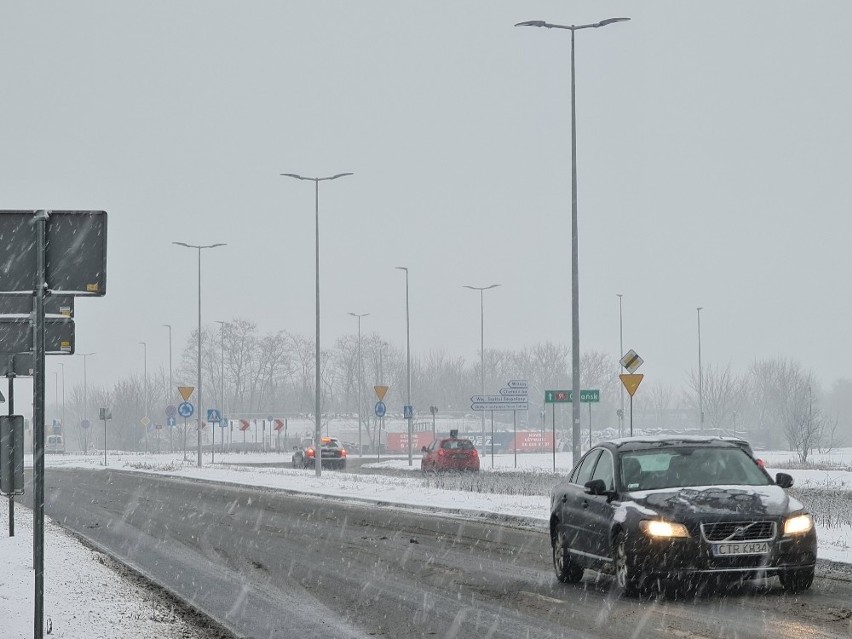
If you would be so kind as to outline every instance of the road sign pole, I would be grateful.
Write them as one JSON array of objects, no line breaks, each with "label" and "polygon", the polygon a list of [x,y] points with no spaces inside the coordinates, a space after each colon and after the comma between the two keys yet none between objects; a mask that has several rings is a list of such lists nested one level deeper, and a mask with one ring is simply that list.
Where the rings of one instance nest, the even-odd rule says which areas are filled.
[{"label": "road sign pole", "polygon": [[[11,416],[14,414],[14,386],[13,382],[14,378],[14,374],[7,375],[8,383],[8,415]],[[14,537],[15,533],[14,518],[14,493],[10,493],[8,497],[9,523],[9,537]]]},{"label": "road sign pole", "polygon": [[105,415],[104,422],[104,466],[107,467],[107,420]]},{"label": "road sign pole", "polygon": [[494,467],[494,453],[495,455],[494,446],[494,410],[490,411],[491,429],[491,464],[492,470]]},{"label": "road sign pole", "polygon": [[630,436],[633,437],[633,396],[634,395],[630,394]]},{"label": "road sign pole", "polygon": [[592,446],[592,404],[588,402],[589,414],[589,448],[593,447]]},{"label": "road sign pole", "polygon": [[44,304],[46,273],[46,227],[48,216],[47,211],[39,211],[35,217],[36,241],[36,275],[34,284],[35,294],[34,369],[35,367],[33,416],[34,438],[33,473],[34,495],[34,561],[35,583],[34,619],[34,639],[42,639],[44,628],[44,468],[45,421],[44,417],[45,381],[45,335]]},{"label": "road sign pole", "polygon": [[514,461],[514,468],[517,469],[517,418],[516,420],[517,415],[517,411],[513,411],[513,429],[514,437],[513,441]]},{"label": "road sign pole", "polygon": [[555,408],[556,404],[554,403],[552,406],[552,444],[553,466],[553,472],[556,473],[556,455],[555,457],[556,449],[556,439],[555,416]]}]

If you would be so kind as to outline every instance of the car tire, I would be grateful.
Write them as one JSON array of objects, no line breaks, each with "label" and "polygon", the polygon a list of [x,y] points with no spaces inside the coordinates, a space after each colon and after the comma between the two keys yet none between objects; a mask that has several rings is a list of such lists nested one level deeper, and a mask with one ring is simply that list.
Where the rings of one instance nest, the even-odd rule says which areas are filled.
[{"label": "car tire", "polygon": [[583,567],[576,564],[572,558],[563,531],[558,531],[552,538],[552,552],[554,569],[558,580],[562,583],[577,583],[582,579],[584,571]]},{"label": "car tire", "polygon": [[779,573],[779,579],[785,591],[792,594],[803,592],[811,587],[814,578],[815,570],[814,566],[809,568],[801,569],[792,571]]},{"label": "car tire", "polygon": [[615,537],[613,545],[613,555],[614,559],[613,566],[615,577],[613,587],[618,594],[625,596],[633,596],[639,593],[641,586],[641,575],[634,565],[630,555],[627,536],[622,530]]}]

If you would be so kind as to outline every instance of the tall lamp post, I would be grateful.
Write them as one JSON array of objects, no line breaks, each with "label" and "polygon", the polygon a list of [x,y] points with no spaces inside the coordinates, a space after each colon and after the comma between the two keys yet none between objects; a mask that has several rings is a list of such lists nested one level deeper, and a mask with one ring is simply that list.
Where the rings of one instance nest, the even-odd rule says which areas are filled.
[{"label": "tall lamp post", "polygon": [[[492,289],[500,286],[500,284],[494,284],[484,287],[478,287],[467,285],[463,285],[463,287],[480,292],[480,301],[481,319],[480,323],[481,331],[481,349],[480,347],[481,361],[480,365],[481,373],[481,392],[483,396],[486,394],[485,383],[484,358],[484,291]],[[481,415],[482,444],[483,452],[486,450],[485,417],[485,411],[480,411]]]},{"label": "tall lamp post", "polygon": [[[619,359],[619,373],[622,369],[622,366],[620,362],[624,355],[623,342],[623,331],[622,308],[622,294],[617,294],[619,302],[619,332],[620,336]],[[620,402],[619,423],[619,437],[623,436],[624,408],[624,387],[622,383],[620,390]]]},{"label": "tall lamp post", "polygon": [[701,328],[700,313],[703,307],[697,307],[698,348],[698,362],[699,402],[699,426],[701,431],[703,432],[704,428],[703,393],[703,377],[702,368],[701,345]]},{"label": "tall lamp post", "polygon": [[[173,383],[172,352],[172,326],[169,324],[164,324],[161,326],[168,328],[169,342],[169,384],[166,399],[170,406],[171,400],[171,395],[173,392]],[[174,454],[173,437],[173,427],[169,425],[170,439],[170,452]]]},{"label": "tall lamp post", "polygon": [[[78,354],[83,358],[83,372],[84,384],[83,393],[84,397],[83,402],[83,418],[81,421],[81,426],[83,422],[88,423],[87,410],[88,410],[87,397],[87,357],[97,354],[93,352],[90,353],[82,353]],[[84,448],[88,450],[87,433],[85,427],[84,430]]]},{"label": "tall lamp post", "polygon": [[333,180],[354,174],[350,172],[323,177],[307,177],[291,173],[283,173],[279,175],[306,181],[313,181],[315,185],[315,314],[316,320],[315,351],[315,468],[317,477],[321,476],[321,446],[322,442],[321,425],[321,363],[320,340],[320,284],[319,217],[318,201],[319,191],[319,182]]},{"label": "tall lamp post", "polygon": [[[597,28],[618,22],[627,21],[631,18],[609,18],[596,23],[577,25],[563,25],[553,24],[540,20],[526,21],[514,25],[570,30],[571,34],[571,145],[572,167],[572,392],[574,398],[580,398],[580,365],[578,255],[577,190],[576,133],[575,66],[575,32],[582,29]],[[575,400],[572,404],[572,448],[573,462],[576,463],[580,457],[580,402]]]},{"label": "tall lamp post", "polygon": [[358,438],[359,458],[362,457],[362,409],[363,405],[362,392],[363,383],[362,376],[362,361],[361,338],[361,318],[369,315],[369,313],[359,314],[350,312],[349,315],[357,318],[358,328],[358,411],[359,425]]},{"label": "tall lamp post", "polygon": [[407,388],[407,398],[408,414],[407,418],[408,426],[408,465],[412,467],[413,463],[412,446],[413,448],[413,426],[412,422],[413,416],[413,407],[411,404],[411,371],[410,348],[410,325],[409,302],[409,267],[399,266],[395,269],[405,271],[406,311],[406,358],[407,364],[406,368]]},{"label": "tall lamp post", "polygon": [[179,242],[173,242],[171,243],[180,246],[197,249],[198,253],[198,324],[197,331],[198,335],[197,344],[197,380],[198,396],[197,419],[197,466],[202,467],[202,443],[201,439],[202,421],[202,379],[201,370],[202,348],[202,330],[201,321],[202,313],[201,280],[201,253],[202,249],[208,249],[225,246],[225,243],[218,243],[210,245],[196,245]]},{"label": "tall lamp post", "polygon": [[148,383],[147,366],[147,343],[141,340],[139,344],[143,345],[144,361],[144,417],[145,439],[145,453],[148,454],[148,430],[150,422],[149,419]]},{"label": "tall lamp post", "polygon": [[[222,452],[224,455],[224,448],[225,444],[224,440],[225,436],[225,431],[223,426],[225,413],[224,406],[224,329],[227,323],[226,321],[216,321],[216,323],[220,324],[220,397],[219,406],[221,423],[219,421],[219,427],[222,428],[221,433],[222,443],[221,441]],[[214,427],[214,444],[213,448],[215,448],[215,424]]]}]

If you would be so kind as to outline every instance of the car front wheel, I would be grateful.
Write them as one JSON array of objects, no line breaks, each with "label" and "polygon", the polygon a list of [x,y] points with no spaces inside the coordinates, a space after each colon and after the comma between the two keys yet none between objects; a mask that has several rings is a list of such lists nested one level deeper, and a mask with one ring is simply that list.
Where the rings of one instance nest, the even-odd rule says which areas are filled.
[{"label": "car front wheel", "polygon": [[779,573],[779,579],[785,591],[792,594],[802,592],[810,588],[814,578],[815,571],[814,567],[792,571]]},{"label": "car front wheel", "polygon": [[614,542],[614,561],[615,585],[618,593],[627,596],[631,596],[637,594],[640,589],[641,584],[641,580],[639,572],[632,564],[632,559],[629,553],[628,547],[627,538],[624,532],[619,532],[616,536]]},{"label": "car front wheel", "polygon": [[563,583],[578,583],[582,578],[584,569],[575,563],[571,556],[569,548],[565,538],[564,532],[558,531],[552,539],[553,561],[555,573],[559,581]]}]

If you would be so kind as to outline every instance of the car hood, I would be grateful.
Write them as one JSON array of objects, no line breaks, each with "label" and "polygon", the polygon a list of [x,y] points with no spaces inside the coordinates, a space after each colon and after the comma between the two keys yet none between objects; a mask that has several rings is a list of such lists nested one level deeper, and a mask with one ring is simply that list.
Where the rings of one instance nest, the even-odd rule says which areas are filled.
[{"label": "car hood", "polygon": [[802,503],[791,497],[778,485],[762,486],[695,487],[634,492],[628,494],[632,501],[622,502],[624,506],[632,505],[646,515],[650,515],[651,511],[658,516],[679,520],[689,519],[699,515],[714,515],[722,517],[733,515],[742,515],[772,517],[779,517],[803,508]]}]

